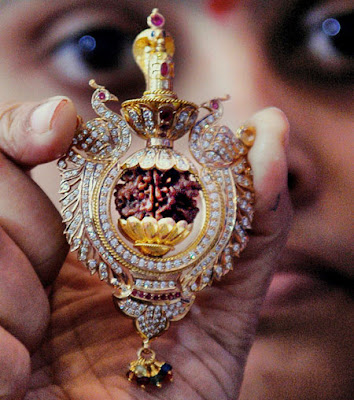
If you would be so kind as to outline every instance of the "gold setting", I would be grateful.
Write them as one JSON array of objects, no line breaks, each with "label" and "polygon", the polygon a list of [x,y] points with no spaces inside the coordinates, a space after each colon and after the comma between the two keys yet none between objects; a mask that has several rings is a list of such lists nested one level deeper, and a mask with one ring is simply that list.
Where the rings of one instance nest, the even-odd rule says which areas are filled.
[{"label": "gold setting", "polygon": [[[119,100],[104,87],[91,80],[90,85],[93,89],[92,106],[98,117],[85,123],[81,120],[69,151],[58,163],[61,174],[62,213],[67,240],[91,273],[96,275],[113,287],[113,301],[118,310],[133,319],[136,330],[143,340],[143,346],[138,352],[138,358],[130,364],[127,378],[144,388],[149,384],[160,387],[163,381],[172,379],[171,365],[156,360],[155,353],[150,347],[150,341],[168,330],[170,323],[181,320],[189,311],[198,292],[233,269],[238,257],[248,242],[247,230],[251,228],[254,199],[252,172],[246,156],[255,139],[255,128],[242,125],[235,134],[226,126],[218,125],[223,113],[222,103],[229,97],[213,99],[199,106],[192,102],[179,99],[173,89],[174,65],[173,61],[174,43],[169,33],[164,30],[164,17],[155,8],[148,18],[148,28],[136,37],[133,47],[134,57],[145,75],[146,89],[142,98],[124,101],[120,115],[109,109],[105,103]],[[198,211],[192,222],[167,216],[158,219],[151,215],[122,217],[118,209],[114,210],[113,198],[116,188],[127,185],[123,174],[127,171],[138,171],[140,180],[143,172],[156,171],[161,174],[172,170],[198,188],[197,199]],[[146,148],[134,152],[128,152],[134,134],[146,140]],[[174,150],[174,142],[187,133],[189,137],[188,148],[181,153]],[[174,193],[175,187],[163,189]]]}]

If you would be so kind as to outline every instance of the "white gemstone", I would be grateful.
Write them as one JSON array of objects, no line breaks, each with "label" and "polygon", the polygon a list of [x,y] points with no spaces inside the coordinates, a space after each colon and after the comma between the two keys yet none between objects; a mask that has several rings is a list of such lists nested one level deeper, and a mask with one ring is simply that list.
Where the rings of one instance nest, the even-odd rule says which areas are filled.
[{"label": "white gemstone", "polygon": [[117,274],[121,274],[122,272],[122,268],[116,263],[115,262],[112,266],[112,268]]},{"label": "white gemstone", "polygon": [[124,251],[124,248],[121,244],[116,248],[116,252],[120,254]]},{"label": "white gemstone", "polygon": [[188,113],[185,111],[184,111],[180,114],[179,119],[181,121],[185,121],[188,117]]},{"label": "white gemstone", "polygon": [[223,274],[222,273],[222,267],[218,266],[216,269],[216,273],[219,275]]},{"label": "white gemstone", "polygon": [[215,211],[211,212],[211,218],[214,219],[218,219],[219,217],[219,212]]},{"label": "white gemstone", "polygon": [[154,269],[155,265],[156,264],[152,261],[149,261],[147,267],[147,268],[151,270]]},{"label": "white gemstone", "polygon": [[110,244],[114,247],[118,245],[118,241],[117,238],[115,238],[111,240]]},{"label": "white gemstone", "polygon": [[91,260],[88,261],[88,265],[89,269],[95,269],[97,265],[97,264],[96,260],[91,259]]},{"label": "white gemstone", "polygon": [[71,211],[66,211],[65,214],[65,219],[69,219],[72,218],[73,215]]}]

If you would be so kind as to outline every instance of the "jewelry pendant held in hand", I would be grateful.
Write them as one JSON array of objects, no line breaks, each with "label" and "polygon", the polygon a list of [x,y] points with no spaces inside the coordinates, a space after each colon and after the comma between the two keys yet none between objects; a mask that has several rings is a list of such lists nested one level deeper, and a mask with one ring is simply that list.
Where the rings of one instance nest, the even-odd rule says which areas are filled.
[{"label": "jewelry pendant held in hand", "polygon": [[[254,138],[254,128],[241,126],[235,135],[228,127],[217,125],[222,115],[222,99],[216,98],[200,106],[178,98],[172,89],[174,41],[163,28],[165,18],[154,9],[148,19],[149,28],[138,35],[133,46],[134,57],[145,75],[147,88],[142,97],[122,103],[121,115],[110,110],[104,103],[119,100],[108,91],[91,80],[90,84],[95,90],[92,97],[92,106],[99,117],[80,126],[68,152],[58,163],[61,172],[62,214],[66,227],[65,233],[72,249],[78,251],[78,257],[91,272],[114,288],[113,301],[123,313],[134,320],[136,329],[143,339],[143,346],[138,352],[138,359],[130,364],[128,379],[136,382],[141,386],[152,385],[161,386],[161,382],[172,377],[171,365],[155,360],[155,352],[149,347],[150,341],[168,329],[171,321],[178,321],[186,315],[194,302],[196,293],[212,283],[213,279],[219,279],[233,268],[236,258],[247,244],[248,238],[246,231],[251,225],[254,198],[251,171],[246,156]],[[174,141],[189,133],[189,146],[182,152],[174,151]],[[129,151],[134,134],[146,140],[146,147],[136,152]]]}]

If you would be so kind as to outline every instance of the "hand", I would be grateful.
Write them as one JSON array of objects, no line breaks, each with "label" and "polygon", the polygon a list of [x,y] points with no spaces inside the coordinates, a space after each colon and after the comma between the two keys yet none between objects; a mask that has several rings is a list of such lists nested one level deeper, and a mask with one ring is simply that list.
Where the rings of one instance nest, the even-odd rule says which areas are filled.
[{"label": "hand", "polygon": [[[162,390],[151,388],[144,392],[126,380],[125,373],[140,343],[130,320],[116,312],[111,299],[111,289],[90,274],[71,255],[66,261],[50,295],[51,315],[42,285],[46,286],[53,282],[66,252],[62,237],[60,220],[54,208],[40,191],[20,169],[3,156],[0,184],[8,196],[0,201],[0,220],[3,228],[1,232],[0,267],[1,271],[0,296],[2,306],[0,312],[0,398],[7,399],[68,399],[72,400],[145,399],[163,398],[174,399],[236,399],[240,388],[244,367],[256,328],[257,316],[278,256],[285,243],[291,215],[287,189],[286,149],[288,126],[285,116],[278,109],[268,109],[256,114],[249,122],[257,128],[257,137],[249,157],[253,169],[256,194],[256,212],[251,240],[233,272],[200,293],[188,316],[171,326],[168,332],[152,344],[158,358],[173,364],[174,382],[164,386]],[[75,128],[76,113],[71,102],[66,102],[53,119],[51,139],[41,143],[28,137],[24,147],[23,131],[18,128],[25,113],[16,112],[11,124],[4,123],[4,115],[0,124],[0,141],[3,151],[17,163],[30,166],[56,158],[67,148]],[[32,372],[29,365],[29,351],[32,351]],[[50,328],[45,329],[50,314]],[[9,136],[13,146],[7,145]]]}]

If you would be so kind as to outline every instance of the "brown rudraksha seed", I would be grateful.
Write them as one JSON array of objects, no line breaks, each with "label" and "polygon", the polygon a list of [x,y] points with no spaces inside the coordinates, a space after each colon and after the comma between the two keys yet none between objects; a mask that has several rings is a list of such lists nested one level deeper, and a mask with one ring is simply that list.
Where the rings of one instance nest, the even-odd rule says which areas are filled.
[{"label": "brown rudraksha seed", "polygon": [[121,178],[121,182],[116,185],[114,194],[116,208],[122,218],[127,218],[133,215],[140,220],[147,216],[153,217],[157,220],[163,218],[170,217],[176,222],[184,220],[188,223],[192,223],[199,211],[196,199],[202,186],[197,182],[191,179],[192,175],[188,172],[180,172],[174,169],[162,171],[156,169],[144,170],[139,167],[125,171]]}]

